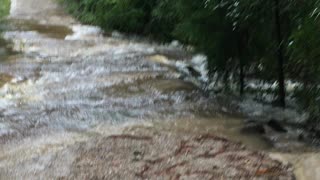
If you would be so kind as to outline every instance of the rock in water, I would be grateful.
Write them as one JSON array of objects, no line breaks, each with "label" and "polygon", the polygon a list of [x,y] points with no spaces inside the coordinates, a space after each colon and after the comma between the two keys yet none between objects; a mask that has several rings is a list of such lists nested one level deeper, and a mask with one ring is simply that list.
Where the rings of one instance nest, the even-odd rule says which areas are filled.
[{"label": "rock in water", "polygon": [[196,77],[196,78],[201,77],[201,74],[197,71],[191,66],[189,66],[191,65],[187,66],[188,71],[190,72],[191,76]]},{"label": "rock in water", "polygon": [[272,119],[266,124],[274,130],[278,132],[285,133],[288,131],[277,121],[273,119]]},{"label": "rock in water", "polygon": [[241,127],[241,132],[245,134],[265,134],[265,130],[263,125],[258,123],[250,123],[246,124],[242,129]]}]

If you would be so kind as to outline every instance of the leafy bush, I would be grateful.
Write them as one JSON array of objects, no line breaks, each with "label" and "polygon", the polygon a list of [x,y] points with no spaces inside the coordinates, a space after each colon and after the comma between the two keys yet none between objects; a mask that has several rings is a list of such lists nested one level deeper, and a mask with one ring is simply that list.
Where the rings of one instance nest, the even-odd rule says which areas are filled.
[{"label": "leafy bush", "polygon": [[0,19],[4,17],[9,14],[10,4],[10,0],[0,0]]},{"label": "leafy bush", "polygon": [[111,30],[116,29],[120,31],[131,33],[147,33],[149,23],[150,23],[151,14],[156,0],[151,0],[147,1],[143,0],[63,0],[64,4],[66,4],[67,9],[73,14],[81,21],[86,23],[98,25],[107,30]]}]

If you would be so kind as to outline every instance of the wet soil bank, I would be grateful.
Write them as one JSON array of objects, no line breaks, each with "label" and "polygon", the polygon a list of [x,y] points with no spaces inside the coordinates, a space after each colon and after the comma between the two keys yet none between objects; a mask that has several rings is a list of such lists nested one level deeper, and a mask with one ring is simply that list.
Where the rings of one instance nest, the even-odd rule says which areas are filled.
[{"label": "wet soil bank", "polygon": [[158,130],[152,127],[140,126],[128,126],[120,133],[116,133],[111,135],[101,136],[92,135],[84,141],[64,146],[62,145],[58,146],[53,144],[44,148],[37,152],[30,152],[33,154],[32,158],[26,158],[18,164],[10,164],[8,165],[14,167],[1,172],[0,178],[19,179],[22,175],[26,179],[32,179],[36,177],[40,179],[46,178],[55,179],[200,179],[286,179],[291,180],[295,179],[292,167],[271,158],[267,154],[255,151],[248,150],[242,144],[230,142],[229,140],[210,134],[197,134]]}]

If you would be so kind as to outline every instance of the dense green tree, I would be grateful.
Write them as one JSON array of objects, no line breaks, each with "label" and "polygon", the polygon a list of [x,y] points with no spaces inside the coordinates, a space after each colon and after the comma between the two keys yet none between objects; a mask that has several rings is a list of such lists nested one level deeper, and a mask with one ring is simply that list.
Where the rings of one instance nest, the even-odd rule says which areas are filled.
[{"label": "dense green tree", "polygon": [[313,128],[316,127],[315,124],[318,124],[318,128],[319,130],[320,118],[320,86],[319,88],[320,80],[320,38],[319,40],[320,33],[319,28],[320,30],[320,11],[318,7],[320,7],[320,1],[307,2],[304,6],[304,11],[299,14],[299,21],[296,28],[293,32],[291,37],[291,41],[289,47],[290,61],[289,65],[291,70],[290,73],[290,77],[296,80],[303,85],[296,90],[297,98],[301,104],[304,109],[310,112],[310,121],[309,121]]}]

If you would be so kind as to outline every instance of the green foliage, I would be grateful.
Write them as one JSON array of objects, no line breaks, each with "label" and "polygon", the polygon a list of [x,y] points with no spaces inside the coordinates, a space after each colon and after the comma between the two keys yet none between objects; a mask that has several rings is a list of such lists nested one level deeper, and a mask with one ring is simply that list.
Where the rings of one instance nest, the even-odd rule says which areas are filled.
[{"label": "green foliage", "polygon": [[183,0],[178,0],[179,5],[178,11],[181,19],[182,19],[180,23],[178,23],[174,31],[174,33],[178,38],[184,42],[192,44],[200,51],[206,54],[211,59],[210,66],[212,70],[226,70],[229,62],[235,59],[237,46],[236,42],[237,40],[235,31],[233,31],[232,24],[228,19],[223,19],[226,12],[226,7],[209,8],[212,6],[218,6],[219,4],[215,1],[210,1],[210,4],[206,4],[204,0],[197,1],[187,0],[187,2]]},{"label": "green foliage", "polygon": [[0,0],[0,19],[1,19],[7,15],[9,14],[10,6],[10,0]]},{"label": "green foliage", "polygon": [[318,18],[319,14],[314,11],[303,19],[301,23],[293,33],[291,37],[291,42],[289,47],[289,51],[291,56],[290,61],[291,72],[290,77],[295,79],[302,83],[302,88],[296,91],[296,96],[303,108],[309,112],[310,112],[311,117],[310,119],[312,123],[316,122],[320,124],[320,89],[319,85],[320,81],[320,38],[319,40],[320,32],[319,30],[320,26],[320,22]]},{"label": "green foliage", "polygon": [[73,14],[80,20],[86,23],[95,24],[100,26],[107,30],[117,29],[124,32],[135,33],[145,33],[148,29],[148,25],[150,22],[150,17],[156,0],[144,1],[146,0],[82,0],[78,1],[74,0],[64,0],[64,2],[67,6],[68,10]]},{"label": "green foliage", "polygon": [[181,21],[180,20],[177,10],[176,12],[176,3],[171,1],[172,0],[158,0],[156,5],[153,9],[151,13],[150,21],[150,25],[148,30],[149,32],[147,33],[152,33],[155,38],[162,40],[171,40],[175,38],[172,33],[173,32],[175,28],[177,23]]}]

